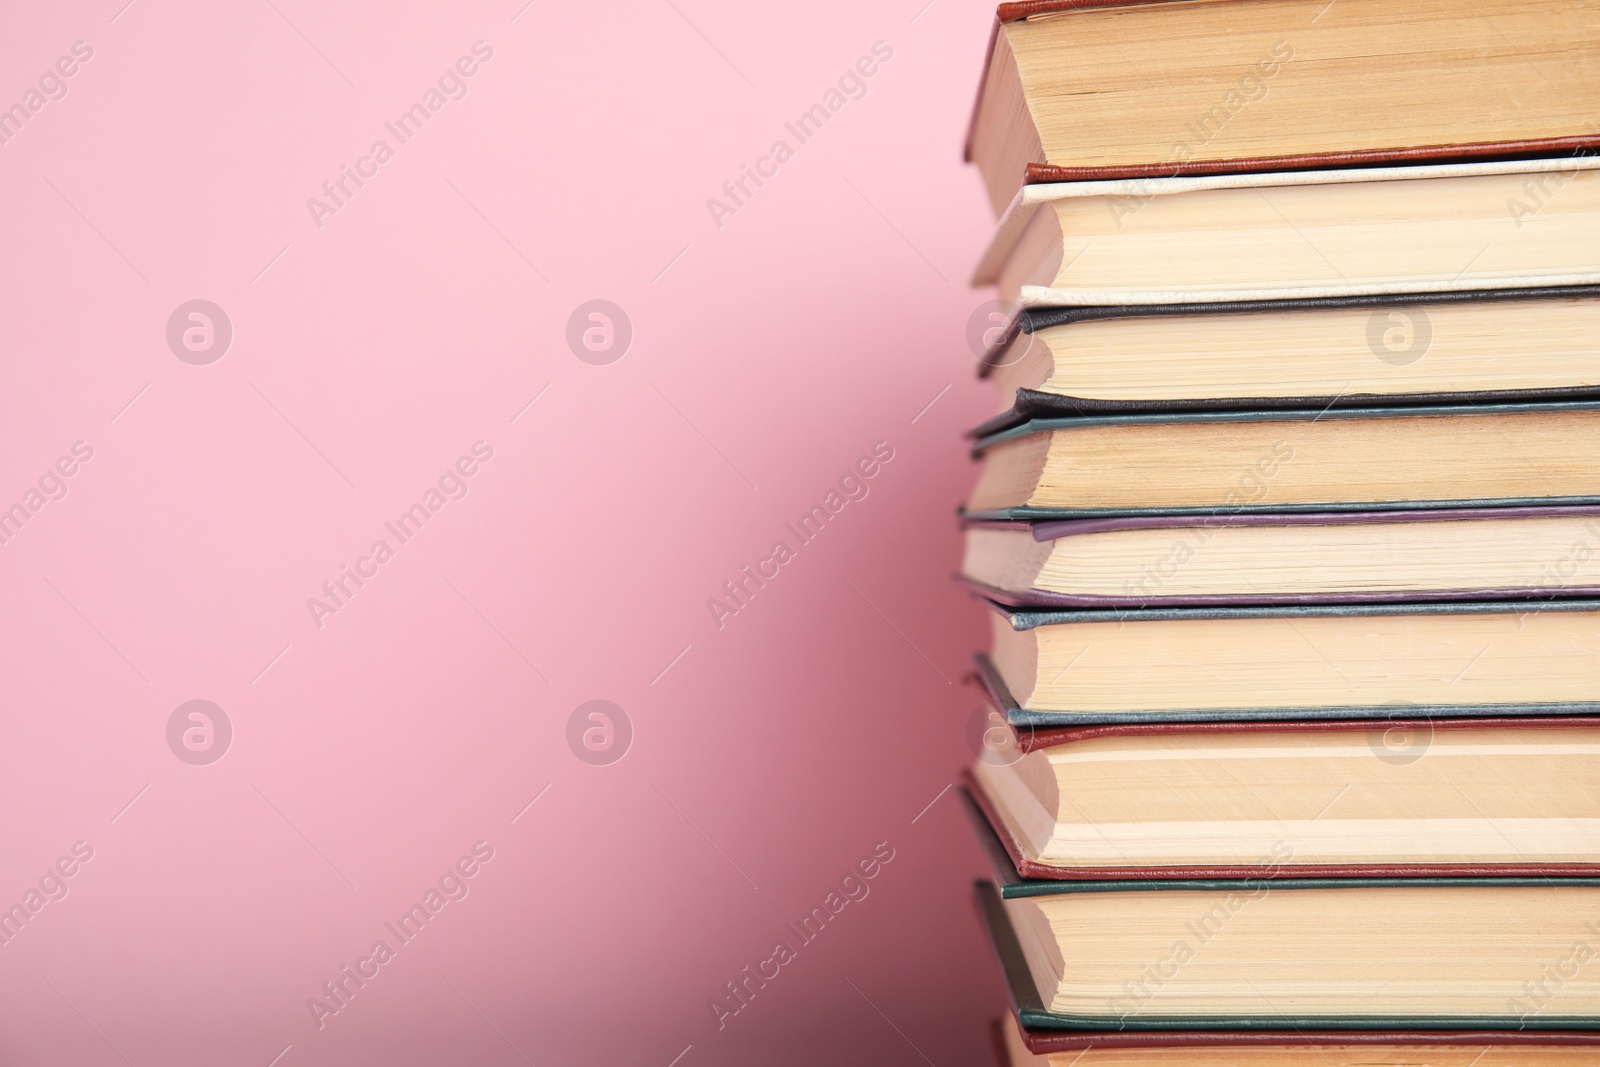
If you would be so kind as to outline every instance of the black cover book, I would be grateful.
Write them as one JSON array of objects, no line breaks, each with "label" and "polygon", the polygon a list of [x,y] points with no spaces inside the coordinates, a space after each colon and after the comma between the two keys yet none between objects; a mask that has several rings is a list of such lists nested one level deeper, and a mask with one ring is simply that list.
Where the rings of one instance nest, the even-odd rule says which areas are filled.
[{"label": "black cover book", "polygon": [[[1600,396],[1600,385],[1544,389],[1500,389],[1402,394],[1354,392],[1283,397],[1230,397],[1143,401],[1123,401],[1071,396],[1025,388],[1017,390],[1013,407],[972,430],[974,438],[994,434],[1034,419],[1192,411],[1294,410],[1478,403],[1515,403],[1582,399]],[[1600,286],[1557,286],[1532,288],[1209,303],[1088,306],[1019,309],[983,355],[979,375],[987,378],[994,368],[1015,359],[1018,342],[1045,328],[1118,318],[1277,313],[1354,308],[1402,308],[1458,304],[1600,297]]]}]

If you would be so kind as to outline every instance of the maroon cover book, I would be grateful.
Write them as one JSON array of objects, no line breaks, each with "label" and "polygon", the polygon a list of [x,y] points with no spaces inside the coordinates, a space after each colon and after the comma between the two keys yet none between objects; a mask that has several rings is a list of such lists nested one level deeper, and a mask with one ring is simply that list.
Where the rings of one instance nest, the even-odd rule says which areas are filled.
[{"label": "maroon cover book", "polygon": [[[1176,177],[1222,174],[1333,169],[1455,162],[1475,162],[1575,155],[1590,152],[1600,145],[1600,135],[1576,133],[1562,136],[1489,141],[1377,147],[1369,149],[1221,159],[1168,160],[1148,163],[1067,167],[1038,162],[1027,163],[1021,184]],[[1171,4],[1175,0],[1024,0],[998,4],[963,150],[963,158],[971,162],[973,138],[983,99],[981,87],[987,83],[1001,24],[1098,8],[1127,8]],[[1248,0],[1198,0],[1202,2],[1229,2],[1243,5]]]}]

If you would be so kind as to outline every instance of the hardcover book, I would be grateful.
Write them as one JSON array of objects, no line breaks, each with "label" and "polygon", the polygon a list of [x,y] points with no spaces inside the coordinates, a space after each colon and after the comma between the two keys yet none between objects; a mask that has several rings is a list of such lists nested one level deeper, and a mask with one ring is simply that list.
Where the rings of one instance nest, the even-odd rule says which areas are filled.
[{"label": "hardcover book", "polygon": [[1597,141],[1588,102],[1600,94],[1600,72],[1590,60],[1600,46],[1600,23],[1593,0],[1438,0],[1397,8],[1383,0],[1272,0],[1152,3],[1145,0],[1048,0],[1001,4],[965,150],[981,171],[997,215],[1023,182],[1082,180],[1570,153]]},{"label": "hardcover book", "polygon": [[1571,960],[1574,946],[1597,936],[1586,926],[1600,902],[1600,880],[1458,879],[1433,882],[1220,881],[1199,887],[1183,882],[1129,884],[1061,883],[1058,892],[1006,898],[989,882],[977,886],[991,934],[1022,968],[1014,977],[1023,1027],[1084,1033],[1167,1032],[1337,1033],[1342,1032],[1600,1034],[1600,985],[1579,968],[1576,976],[1536,1003],[1522,987],[1552,960]]},{"label": "hardcover book", "polygon": [[1189,410],[1312,409],[1433,404],[1492,403],[1589,398],[1600,394],[1600,287],[1567,287],[1279,301],[1023,309],[993,332],[979,372],[998,388],[1004,410],[978,430],[986,435],[1035,418]]},{"label": "hardcover book", "polygon": [[1034,727],[1078,726],[1146,722],[1204,722],[1412,718],[1517,718],[1600,713],[1600,601],[1588,598],[1530,601],[1452,601],[1423,604],[1324,604],[1153,608],[1133,610],[1014,611],[993,604],[990,656],[979,658],[979,675],[997,708],[1015,725]]},{"label": "hardcover book", "polygon": [[1038,520],[1159,515],[1236,514],[1247,512],[1371,510],[1600,503],[1600,403],[1588,400],[1520,404],[1163,413],[1040,419],[978,439],[973,452],[985,461],[968,503],[967,516],[975,519]]},{"label": "hardcover book", "polygon": [[1460,291],[1600,283],[1600,157],[1511,161],[1434,168],[1255,174],[1113,183],[1085,182],[1033,187],[1001,224],[979,267],[974,284],[997,284],[1001,297],[1031,307],[1121,304],[1133,305]]},{"label": "hardcover book", "polygon": [[1007,606],[1030,608],[1136,608],[1148,606],[1349,603],[1575,597],[1600,594],[1600,507],[1590,506],[1271,514],[1256,512],[1202,516],[1154,516],[1033,523],[967,522],[962,575],[977,592]]},{"label": "hardcover book", "polygon": [[[1593,1027],[1495,1027],[1483,1018],[1460,1030],[1413,1027],[1398,1021],[1381,1029],[1325,1029],[1322,1019],[1290,1019],[1300,1001],[1282,1000],[1262,1017],[1247,1017],[1234,1029],[1145,1017],[1157,979],[1176,977],[1177,940],[1162,947],[1169,960],[1153,975],[1163,953],[1134,965],[1135,974],[1111,995],[1127,998],[1111,1016],[1126,1016],[1120,1025],[1108,1028],[1101,1019],[1078,1019],[1053,1011],[1034,976],[1027,951],[1005,910],[1008,902],[1067,893],[1144,893],[1142,901],[1158,900],[1157,893],[1211,894],[1194,903],[1212,902],[1191,919],[1190,952],[1207,949],[1233,917],[1277,889],[1403,888],[1381,877],[1341,884],[1262,869],[1250,877],[1165,880],[1146,878],[1069,883],[1021,876],[970,794],[963,796],[993,877],[978,884],[978,904],[1010,996],[1014,1030],[1004,1038],[1013,1051],[1020,1046],[1033,1056],[1050,1057],[1051,1067],[1080,1062],[1108,1067],[1153,1067],[1178,1061],[1222,1067],[1266,1067],[1277,1064],[1415,1067],[1479,1067],[1486,1062],[1507,1067],[1570,1067],[1594,1060],[1600,1036]],[[1414,888],[1537,888],[1551,884],[1540,878],[1405,881]],[[1551,1001],[1548,978],[1542,990],[1530,981],[1521,998],[1507,998],[1506,1009],[1518,1015],[1541,1012]],[[1563,971],[1574,971],[1573,948],[1595,942],[1585,925],[1579,941],[1563,950]],[[1578,878],[1557,884],[1592,892],[1600,883],[1595,878]]]},{"label": "hardcover book", "polygon": [[1032,736],[1000,739],[1004,722],[996,713],[967,784],[1016,868],[1031,880],[1129,880],[1164,878],[1459,876],[1600,876],[1600,717],[1463,720],[1408,718],[1309,722],[1136,725],[1031,732]]}]

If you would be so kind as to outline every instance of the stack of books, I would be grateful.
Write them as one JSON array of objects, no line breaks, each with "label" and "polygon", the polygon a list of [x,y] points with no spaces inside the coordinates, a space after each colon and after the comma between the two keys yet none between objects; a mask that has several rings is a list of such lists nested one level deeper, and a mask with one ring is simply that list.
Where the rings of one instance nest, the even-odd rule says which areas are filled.
[{"label": "stack of books", "polygon": [[1035,0],[1001,5],[968,143],[1000,221],[976,274],[1015,310],[989,339],[982,371],[1001,391],[1000,412],[975,432],[982,470],[965,510],[964,576],[992,613],[994,640],[975,670],[987,703],[967,797],[994,874],[977,891],[1016,1011],[997,1036],[1013,1065],[1296,1064],[1572,1065],[1600,1063],[1600,172],[1600,2],[1591,0]]}]

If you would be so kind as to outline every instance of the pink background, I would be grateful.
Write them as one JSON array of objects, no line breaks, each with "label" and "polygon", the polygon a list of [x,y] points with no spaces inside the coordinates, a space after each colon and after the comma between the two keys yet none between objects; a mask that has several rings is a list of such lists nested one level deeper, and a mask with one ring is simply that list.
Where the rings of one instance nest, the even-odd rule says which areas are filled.
[{"label": "pink background", "polygon": [[[777,5],[708,0],[328,5],[302,0],[67,0],[9,8],[0,37],[0,106],[19,100],[80,39],[94,54],[0,151],[5,256],[0,263],[0,509],[18,502],[78,440],[94,454],[0,551],[5,738],[0,749],[0,905],[18,902],[77,840],[94,855],[0,952],[0,1062],[7,1064],[619,1064],[981,1064],[1003,998],[970,902],[980,860],[953,791],[977,694],[961,680],[987,623],[951,580],[960,549],[952,513],[973,478],[960,433],[990,412],[964,333],[984,297],[964,284],[992,222],[960,147],[994,7],[962,0]],[[719,630],[706,605],[880,440],[895,454],[854,501]],[[480,839],[495,857],[319,1031],[306,1004]],[[320,629],[306,604],[480,440],[494,457]],[[719,1031],[709,1001],[756,963],[880,841],[895,851],[869,888]],[[596,297],[625,308],[635,336],[620,362],[591,366],[567,349],[568,315]],[[592,698],[624,708],[635,735],[621,762],[592,767],[567,747],[567,717]],[[192,767],[167,748],[168,716],[194,698],[223,707],[235,734],[221,761]],[[167,348],[167,317],[193,298],[222,306],[234,338],[219,362],[190,366]],[[494,54],[408,144],[383,130],[480,39]],[[784,130],[880,40],[894,53],[808,144]],[[397,152],[319,229],[305,203],[381,137]],[[719,228],[705,202],[782,137],[795,155]]]}]

